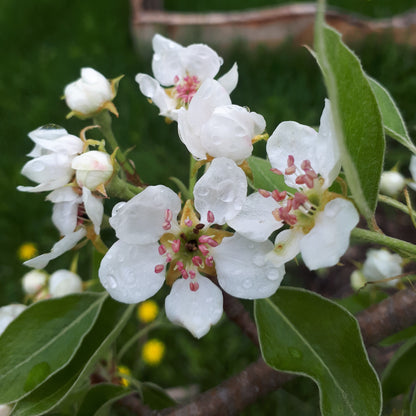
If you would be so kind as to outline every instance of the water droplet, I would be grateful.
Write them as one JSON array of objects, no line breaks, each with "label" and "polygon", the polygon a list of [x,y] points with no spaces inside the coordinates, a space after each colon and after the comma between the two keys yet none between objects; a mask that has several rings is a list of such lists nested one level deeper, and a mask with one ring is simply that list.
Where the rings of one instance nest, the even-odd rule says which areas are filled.
[{"label": "water droplet", "polygon": [[265,257],[264,255],[258,254],[253,257],[253,262],[256,266],[260,267],[264,266],[265,262],[266,262]]},{"label": "water droplet", "polygon": [[270,271],[269,269],[266,273],[267,278],[271,280],[276,280],[280,277],[280,273],[276,270],[272,269]]},{"label": "water droplet", "polygon": [[118,286],[116,278],[112,275],[108,275],[107,280],[108,287],[111,289],[115,289]]},{"label": "water droplet", "polygon": [[243,284],[243,288],[248,289],[250,289],[253,285],[252,281],[249,279],[245,279],[247,280],[244,280]]},{"label": "water droplet", "polygon": [[208,195],[209,191],[210,190],[206,187],[204,186],[200,186],[196,188],[195,191],[199,197],[203,197]]},{"label": "water droplet", "polygon": [[118,257],[118,261],[121,263],[125,261],[125,256],[123,255],[119,255]]},{"label": "water droplet", "polygon": [[211,297],[209,297],[205,299],[206,303],[212,303],[214,299]]},{"label": "water droplet", "polygon": [[289,353],[293,358],[297,359],[301,359],[303,356],[302,352],[298,349],[294,347],[289,347],[288,349]]},{"label": "water droplet", "polygon": [[221,182],[218,187],[218,195],[220,200],[224,202],[230,202],[234,200],[235,196],[234,189],[234,185],[233,181],[229,180],[228,180]]},{"label": "water droplet", "polygon": [[135,279],[135,273],[131,270],[126,273],[125,283],[128,285],[132,285],[134,283]]},{"label": "water droplet", "polygon": [[252,243],[250,243],[249,242],[248,247],[250,250],[254,248],[256,246]]}]

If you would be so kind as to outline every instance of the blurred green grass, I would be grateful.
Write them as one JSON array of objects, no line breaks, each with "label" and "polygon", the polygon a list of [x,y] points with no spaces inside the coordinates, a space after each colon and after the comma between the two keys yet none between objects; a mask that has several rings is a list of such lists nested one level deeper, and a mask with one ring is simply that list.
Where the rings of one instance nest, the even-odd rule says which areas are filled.
[{"label": "blurred green grass", "polygon": [[[1,0],[0,5],[0,42],[2,49],[0,88],[0,130],[2,149],[0,156],[0,305],[21,300],[20,278],[27,270],[17,258],[17,249],[25,241],[34,241],[42,252],[48,251],[59,235],[51,223],[51,204],[44,202],[44,195],[16,192],[16,185],[29,183],[19,172],[26,160],[25,156],[33,147],[26,134],[44,124],[55,123],[64,126],[70,133],[77,134],[86,124],[74,119],[66,120],[67,107],[60,98],[65,85],[79,77],[80,67],[91,66],[110,78],[124,74],[115,103],[121,116],[113,122],[114,130],[124,149],[135,146],[130,155],[143,179],[150,184],[164,183],[170,185],[169,175],[186,180],[188,155],[178,138],[175,124],[165,124],[155,108],[141,95],[133,76],[139,72],[151,73],[150,64],[151,55],[135,53],[129,30],[129,1],[91,0],[46,0],[28,1]],[[306,49],[286,44],[272,51],[261,47],[250,52],[240,43],[226,54],[218,51],[225,59],[223,74],[237,60],[240,74],[239,84],[232,97],[235,104],[246,105],[266,118],[269,134],[282,120],[295,120],[302,123],[316,125],[322,110],[325,91],[317,65]],[[203,391],[240,370],[257,355],[256,350],[231,323],[225,321],[199,342],[184,331],[177,329],[155,333],[169,346],[166,357],[161,367],[143,370],[143,377],[167,386],[198,383]],[[389,89],[400,107],[412,136],[416,131],[416,50],[406,46],[393,45],[390,39],[369,39],[353,48],[361,58],[366,71]],[[244,414],[285,414],[316,415],[316,389],[304,384],[305,400],[294,397],[291,389],[275,393],[269,398],[247,410]],[[335,4],[368,15],[387,16],[407,9],[413,1],[357,0],[353,3],[346,0]],[[410,155],[389,140],[386,167],[390,168],[397,162],[406,171]],[[48,268],[49,272],[68,265],[70,255],[53,261]],[[188,366],[177,364],[186,361]],[[258,154],[265,149],[261,145]],[[173,3],[166,1],[168,8]]]}]

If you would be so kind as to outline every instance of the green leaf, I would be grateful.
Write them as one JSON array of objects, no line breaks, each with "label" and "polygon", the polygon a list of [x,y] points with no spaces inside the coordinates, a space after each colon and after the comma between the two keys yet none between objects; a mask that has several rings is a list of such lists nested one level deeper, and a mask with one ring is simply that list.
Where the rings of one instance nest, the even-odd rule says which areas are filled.
[{"label": "green leaf", "polygon": [[10,324],[0,338],[0,388],[0,403],[6,403],[21,398],[69,362],[79,347],[83,339],[94,324],[105,298],[104,294],[83,293],[38,302],[29,307]]},{"label": "green leaf", "polygon": [[321,411],[323,416],[350,416],[355,415],[378,416],[381,411],[381,390],[377,375],[368,360],[357,322],[349,312],[335,303],[316,294],[301,289],[281,287],[272,298],[255,301],[255,314],[262,354],[267,364],[278,370],[304,375],[313,379],[319,387]]},{"label": "green leaf", "polygon": [[254,186],[258,189],[262,189],[270,191],[277,189],[280,191],[284,191],[285,190],[290,192],[295,193],[296,191],[285,184],[283,175],[279,175],[271,171],[271,166],[269,161],[255,156],[252,156],[247,159],[251,170],[253,175],[253,180]]},{"label": "green leaf", "polygon": [[413,392],[413,393],[410,405],[410,416],[416,416],[416,388]]},{"label": "green leaf", "polygon": [[367,78],[356,55],[342,42],[340,34],[325,24],[320,13],[317,18],[315,36],[315,46],[318,62],[323,73],[331,105],[338,140],[341,152],[342,164],[346,178],[356,204],[360,211],[368,220],[372,218],[377,202],[379,182],[383,166],[385,143],[384,131],[380,112],[377,101]]},{"label": "green leaf", "polygon": [[410,387],[416,380],[416,337],[409,340],[399,348],[392,358],[383,372],[382,379],[383,395],[386,400],[393,397],[408,391]]},{"label": "green leaf", "polygon": [[377,101],[381,113],[383,124],[387,134],[391,137],[396,140],[416,155],[416,147],[413,143],[408,133],[406,126],[399,110],[390,94],[382,85],[372,78],[368,77],[369,82]]},{"label": "green leaf", "polygon": [[410,338],[416,337],[416,325],[413,325],[390,336],[384,339],[380,343],[380,345],[385,346],[387,346],[395,344],[406,341]]},{"label": "green leaf", "polygon": [[94,326],[83,341],[75,356],[67,366],[55,374],[28,395],[18,402],[13,411],[12,416],[36,416],[44,414],[53,409],[58,405],[83,382],[84,378],[90,374],[93,370],[95,365],[116,338],[128,320],[135,305],[125,305],[112,300],[111,298],[107,298],[97,319]]},{"label": "green leaf", "polygon": [[381,291],[368,291],[362,290],[354,294],[345,298],[336,300],[337,303],[347,309],[350,313],[355,314],[367,308],[376,303],[380,302],[388,297],[388,295]]},{"label": "green leaf", "polygon": [[147,405],[153,409],[157,409],[157,410],[177,405],[176,401],[171,398],[161,387],[153,383],[149,382],[142,382],[141,385],[141,391],[143,403]]},{"label": "green leaf", "polygon": [[77,416],[97,416],[103,413],[111,404],[125,396],[131,394],[130,390],[122,386],[108,383],[103,383],[91,387],[85,396],[83,401],[76,415]]}]

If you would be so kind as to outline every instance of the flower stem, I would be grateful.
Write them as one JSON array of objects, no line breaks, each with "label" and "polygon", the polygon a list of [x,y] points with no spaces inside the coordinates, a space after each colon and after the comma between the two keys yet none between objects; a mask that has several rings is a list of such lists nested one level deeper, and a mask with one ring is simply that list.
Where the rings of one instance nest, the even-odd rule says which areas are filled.
[{"label": "flower stem", "polygon": [[387,247],[397,252],[401,255],[405,257],[416,259],[416,245],[411,243],[384,235],[377,232],[366,230],[359,228],[355,228],[351,233],[351,237],[357,241],[367,243],[373,243],[382,245]]},{"label": "flower stem", "polygon": [[122,347],[117,355],[117,362],[121,362],[120,361],[126,352],[143,336],[153,329],[162,326],[164,323],[163,315],[153,322],[142,329],[133,335]]},{"label": "flower stem", "polygon": [[107,194],[111,197],[116,197],[123,200],[129,200],[139,193],[143,190],[143,188],[133,185],[127,182],[115,175],[111,181],[106,187]]},{"label": "flower stem", "polygon": [[111,127],[112,121],[110,113],[107,111],[102,111],[94,117],[93,122],[101,127],[101,130],[107,142],[110,146],[112,153],[117,149],[116,156],[117,160],[127,176],[128,180],[138,186],[142,186],[143,184],[132,163],[120,149]]},{"label": "flower stem", "polygon": [[190,155],[189,175],[189,194],[192,198],[193,193],[194,185],[195,187],[197,176],[195,171],[194,173],[195,168],[195,164],[196,162],[192,155]]}]

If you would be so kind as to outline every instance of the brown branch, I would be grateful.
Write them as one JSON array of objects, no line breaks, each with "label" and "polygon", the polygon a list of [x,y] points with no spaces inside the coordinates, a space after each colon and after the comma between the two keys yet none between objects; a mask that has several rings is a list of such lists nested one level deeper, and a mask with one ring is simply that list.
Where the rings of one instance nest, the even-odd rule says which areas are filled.
[{"label": "brown branch", "polygon": [[[176,408],[165,409],[159,413],[154,412],[153,415],[168,416],[202,415],[209,416],[236,415],[244,408],[263,396],[275,390],[295,376],[275,371],[267,366],[262,359],[250,365],[240,373],[228,379],[216,387],[201,394],[192,402]],[[416,293],[408,289],[399,292],[385,300],[360,313],[357,318],[361,329],[364,341],[367,346],[373,345],[384,338],[410,326],[416,324]]]}]

